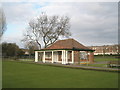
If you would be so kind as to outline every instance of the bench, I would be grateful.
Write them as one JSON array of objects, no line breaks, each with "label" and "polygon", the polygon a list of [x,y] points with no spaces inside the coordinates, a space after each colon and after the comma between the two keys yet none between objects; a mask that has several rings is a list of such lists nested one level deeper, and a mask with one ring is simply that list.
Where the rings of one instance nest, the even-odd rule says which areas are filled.
[{"label": "bench", "polygon": [[107,67],[120,67],[120,61],[110,61],[107,63]]}]

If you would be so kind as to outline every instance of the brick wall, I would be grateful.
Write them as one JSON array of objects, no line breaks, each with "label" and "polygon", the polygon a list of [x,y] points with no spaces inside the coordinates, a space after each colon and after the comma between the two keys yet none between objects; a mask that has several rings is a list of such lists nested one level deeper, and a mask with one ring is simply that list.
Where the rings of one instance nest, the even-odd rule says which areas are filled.
[{"label": "brick wall", "polygon": [[94,54],[95,53],[91,52],[89,54],[89,59],[90,63],[93,63],[94,61]]},{"label": "brick wall", "polygon": [[79,62],[79,51],[74,51],[74,60],[75,64],[77,62]]}]

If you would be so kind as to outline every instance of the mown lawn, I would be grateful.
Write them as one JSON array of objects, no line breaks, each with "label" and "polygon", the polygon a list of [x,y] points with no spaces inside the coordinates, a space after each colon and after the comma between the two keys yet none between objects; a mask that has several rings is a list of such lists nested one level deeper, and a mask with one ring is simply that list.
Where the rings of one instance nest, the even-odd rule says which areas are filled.
[{"label": "mown lawn", "polygon": [[[89,66],[100,67],[107,67],[107,62],[106,64],[105,61],[118,61],[118,58],[115,58],[115,56],[94,56],[94,61],[98,63],[98,64],[89,64]],[[104,62],[104,63],[99,63],[100,62]]]},{"label": "mown lawn", "polygon": [[118,61],[118,58],[115,58],[115,56],[94,56],[94,58],[95,62],[108,61]]},{"label": "mown lawn", "polygon": [[[87,66],[99,67],[103,67],[108,68],[107,65],[108,64],[90,64]],[[116,66],[116,68],[117,68],[117,67]]]},{"label": "mown lawn", "polygon": [[30,64],[26,62],[25,63],[21,62],[9,61],[3,61],[3,72],[2,70],[3,77],[2,82],[3,88],[117,88],[118,86],[118,75],[119,74],[110,72],[94,71],[89,70],[73,69],[69,68],[57,67],[50,66],[37,64]]}]

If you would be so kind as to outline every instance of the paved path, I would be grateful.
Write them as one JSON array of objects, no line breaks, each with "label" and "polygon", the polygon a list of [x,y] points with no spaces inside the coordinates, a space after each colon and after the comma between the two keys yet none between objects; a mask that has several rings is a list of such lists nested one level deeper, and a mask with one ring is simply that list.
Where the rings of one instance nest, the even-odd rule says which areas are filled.
[{"label": "paved path", "polygon": [[90,68],[91,69],[97,69],[110,70],[116,70],[120,71],[120,69],[116,68],[111,68],[103,67],[99,67],[87,66],[82,66],[72,65],[75,67],[80,67],[88,69]]},{"label": "paved path", "polygon": [[[105,71],[116,71],[120,72],[120,69],[116,68],[112,68],[102,67],[97,67],[89,66],[85,65],[87,66],[84,66],[80,65],[82,66],[78,65],[71,65],[73,64],[69,65],[65,65],[58,63],[49,63],[37,62],[39,64],[44,64],[53,66],[57,66],[69,68],[73,68],[84,69],[94,70]],[[102,61],[102,63],[103,63],[103,62]]]}]

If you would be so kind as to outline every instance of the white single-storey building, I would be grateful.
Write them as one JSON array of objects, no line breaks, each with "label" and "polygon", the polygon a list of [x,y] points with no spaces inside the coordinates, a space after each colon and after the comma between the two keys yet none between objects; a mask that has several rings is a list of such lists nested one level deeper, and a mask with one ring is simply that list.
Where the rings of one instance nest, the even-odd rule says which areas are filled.
[{"label": "white single-storey building", "polygon": [[79,63],[82,64],[89,63],[93,63],[94,61],[94,50],[90,49],[87,47],[86,47],[75,40],[73,39],[66,39],[64,40],[59,40],[55,42],[55,43],[48,47],[40,50],[35,50],[35,62],[37,62],[42,61],[43,63],[48,62],[54,63],[69,64]]}]

